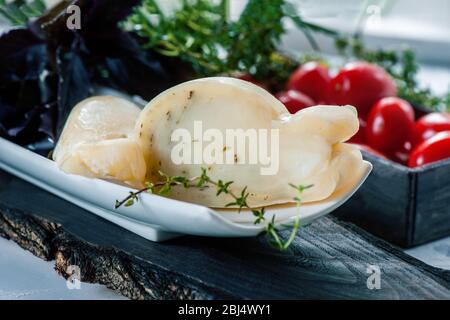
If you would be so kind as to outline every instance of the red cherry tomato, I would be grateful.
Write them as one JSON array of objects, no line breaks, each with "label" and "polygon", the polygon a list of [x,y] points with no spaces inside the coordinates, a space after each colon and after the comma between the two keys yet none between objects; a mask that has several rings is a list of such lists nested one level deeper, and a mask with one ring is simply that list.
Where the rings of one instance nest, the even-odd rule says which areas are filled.
[{"label": "red cherry tomato", "polygon": [[352,144],[356,146],[361,150],[365,151],[372,154],[384,159],[387,159],[385,155],[369,146],[364,144],[352,143]]},{"label": "red cherry tomato", "polygon": [[370,146],[385,153],[390,153],[401,149],[407,141],[411,141],[413,133],[414,123],[414,111],[411,105],[406,101],[399,98],[382,98],[373,108],[368,117],[366,133],[367,141]]},{"label": "red cherry tomato", "polygon": [[408,164],[412,168],[421,166],[427,164],[450,158],[450,131],[444,131],[438,133],[432,137],[424,141],[415,148],[411,154]]},{"label": "red cherry tomato", "polygon": [[412,143],[408,141],[398,150],[395,151],[389,155],[389,158],[394,161],[401,164],[406,165],[408,164],[409,159],[412,148]]},{"label": "red cherry tomato", "polygon": [[366,141],[366,128],[367,124],[366,121],[360,118],[359,119],[359,128],[358,132],[347,142],[358,144],[364,144]]},{"label": "red cherry tomato", "polygon": [[355,106],[358,110],[359,114],[362,118],[366,117],[375,103],[382,98],[396,96],[397,92],[394,82],[387,72],[379,66],[365,62],[355,62],[347,65],[331,80],[328,92],[328,103],[332,104],[345,105],[349,104]]},{"label": "red cherry tomato", "polygon": [[238,79],[246,81],[256,85],[268,91],[268,87],[264,84],[259,82],[252,77],[251,75],[247,74],[243,74],[237,77]]},{"label": "red cherry tomato", "polygon": [[414,145],[417,145],[435,135],[436,133],[444,131],[450,131],[450,114],[444,113],[431,113],[424,116],[417,121],[414,128]]},{"label": "red cherry tomato", "polygon": [[298,91],[294,90],[290,90],[286,91],[283,91],[276,94],[276,98],[280,100],[284,104],[291,114],[295,114],[298,111],[305,108],[315,105],[315,102],[311,98],[304,94]]},{"label": "red cherry tomato", "polygon": [[315,101],[326,101],[328,87],[331,80],[329,73],[329,71],[327,67],[317,62],[309,62],[297,68],[291,75],[288,81],[287,89],[291,89],[299,91],[309,96]]}]

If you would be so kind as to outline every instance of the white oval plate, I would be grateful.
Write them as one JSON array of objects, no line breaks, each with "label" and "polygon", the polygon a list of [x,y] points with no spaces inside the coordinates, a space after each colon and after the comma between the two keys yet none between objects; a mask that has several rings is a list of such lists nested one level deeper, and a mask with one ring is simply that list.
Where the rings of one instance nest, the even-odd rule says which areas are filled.
[{"label": "white oval plate", "polygon": [[[134,206],[114,209],[115,200],[124,198],[132,190],[128,187],[102,180],[67,174],[59,170],[54,162],[0,137],[0,168],[5,170],[33,184],[97,215],[125,228],[147,239],[154,241],[162,241],[184,234],[218,237],[249,237],[256,236],[264,230],[265,224],[253,225],[254,218],[251,212],[243,211],[239,213],[235,210],[214,210],[203,206],[149,194],[142,194]],[[300,216],[300,224],[305,225],[331,212],[348,200],[362,184],[372,170],[372,165],[365,161],[365,171],[350,189],[321,202],[305,204],[301,206],[299,211],[295,205],[272,206],[267,208],[267,218],[276,215],[277,224],[282,225],[291,223],[296,216]]]}]

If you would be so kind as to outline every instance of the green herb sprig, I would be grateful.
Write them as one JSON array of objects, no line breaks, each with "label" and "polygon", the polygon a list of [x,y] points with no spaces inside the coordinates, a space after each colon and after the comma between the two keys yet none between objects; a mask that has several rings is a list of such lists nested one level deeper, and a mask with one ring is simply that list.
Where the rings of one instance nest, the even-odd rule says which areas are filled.
[{"label": "green herb sprig", "polygon": [[144,48],[154,50],[166,56],[177,57],[189,63],[198,77],[222,74],[232,75],[238,72],[247,73],[273,90],[281,90],[294,69],[303,62],[312,60],[308,54],[295,59],[281,53],[279,49],[280,40],[285,32],[283,22],[289,18],[306,37],[314,50],[319,53],[320,49],[314,37],[315,33],[320,33],[334,38],[338,49],[343,55],[377,64],[384,68],[395,79],[399,96],[417,106],[421,106],[438,111],[450,111],[449,94],[443,97],[433,94],[429,88],[422,88],[417,81],[418,64],[413,51],[407,48],[398,50],[384,49],[370,49],[365,46],[360,35],[352,36],[344,36],[333,30],[305,21],[298,12],[297,8],[288,1],[282,0],[250,0],[237,21],[230,21],[228,15],[229,1],[195,0],[191,1],[183,0],[181,7],[168,17],[164,15],[155,0],[144,0],[141,6],[137,8],[124,25],[125,29],[136,33],[144,39]]},{"label": "green herb sprig", "polygon": [[270,87],[281,88],[299,62],[279,52],[280,41],[285,32],[284,21],[289,18],[307,37],[313,48],[318,49],[318,45],[314,40],[313,33],[320,33],[337,36],[335,31],[305,21],[299,16],[295,7],[284,0],[250,0],[237,21],[230,21],[229,16],[229,0],[214,1],[210,0],[182,0],[180,8],[176,9],[173,14],[165,16],[155,0],[144,0],[123,25],[125,30],[137,33],[144,41],[143,48],[154,50],[165,56],[176,57],[190,64],[197,76],[208,76],[220,74],[232,74],[238,72],[248,73],[257,80],[265,82]]},{"label": "green herb sprig", "polygon": [[[173,187],[182,187],[186,189],[193,188],[204,189],[202,188],[213,187],[217,190],[216,195],[227,194],[233,198],[233,201],[227,204],[226,207],[235,207],[240,212],[244,209],[250,209],[255,218],[254,224],[267,223],[263,234],[269,237],[269,244],[282,251],[287,250],[294,240],[297,233],[300,227],[300,222],[298,214],[290,227],[292,228],[289,236],[286,241],[279,235],[280,229],[276,226],[275,215],[268,221],[265,215],[266,211],[265,207],[257,208],[253,208],[248,205],[247,200],[250,194],[245,186],[240,193],[234,193],[229,187],[235,182],[231,181],[225,182],[221,180],[215,181],[209,177],[205,168],[202,168],[199,176],[190,178],[183,176],[170,176],[160,171],[158,172],[164,180],[156,183],[149,183],[143,188],[134,192],[129,191],[129,195],[120,201],[116,199],[115,210],[122,206],[129,207],[135,204],[139,199],[139,194],[146,193],[157,194],[168,197]],[[300,185],[288,184],[298,191],[298,195],[293,200],[297,205],[298,210],[301,204],[301,194],[307,189],[312,187],[312,185],[305,186]]]},{"label": "green herb sprig", "polygon": [[43,0],[34,0],[30,1],[22,0],[16,0],[7,2],[6,0],[0,0],[0,15],[4,17],[13,25],[17,26],[26,24],[27,21],[33,18],[38,17],[42,15],[46,9],[45,4]]}]

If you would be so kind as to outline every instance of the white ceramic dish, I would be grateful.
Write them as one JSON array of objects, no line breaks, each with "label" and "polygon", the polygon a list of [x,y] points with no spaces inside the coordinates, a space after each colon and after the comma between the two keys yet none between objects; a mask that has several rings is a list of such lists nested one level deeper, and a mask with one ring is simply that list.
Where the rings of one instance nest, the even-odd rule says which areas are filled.
[{"label": "white ceramic dish", "polygon": [[[64,173],[57,168],[54,162],[25,149],[4,139],[0,138],[0,168],[9,172],[78,206],[152,241],[163,241],[184,234],[218,237],[250,237],[258,235],[264,228],[263,224],[255,225],[251,222],[255,219],[251,212],[232,210],[214,210],[203,206],[175,200],[156,195],[144,194],[136,204],[130,207],[121,207],[115,211],[114,207],[116,199],[123,199],[129,192],[130,188],[99,179],[92,179]],[[295,217],[299,214],[301,224],[306,225],[336,209],[352,196],[365,180],[372,169],[372,165],[365,161],[365,172],[350,189],[325,201],[302,205],[298,212],[296,205],[274,206],[267,208],[268,217],[275,214],[277,223],[283,225],[291,223]]]}]

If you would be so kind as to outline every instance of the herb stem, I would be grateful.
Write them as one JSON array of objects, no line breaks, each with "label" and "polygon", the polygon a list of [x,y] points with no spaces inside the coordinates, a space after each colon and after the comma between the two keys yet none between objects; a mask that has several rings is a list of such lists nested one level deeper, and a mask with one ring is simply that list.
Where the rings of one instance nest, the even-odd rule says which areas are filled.
[{"label": "herb stem", "polygon": [[[130,192],[130,194],[126,197],[120,201],[116,201],[115,208],[116,209],[117,209],[124,205],[130,200],[139,195],[143,193],[148,192],[149,188],[150,187],[146,187],[139,190],[135,192]],[[161,183],[157,183],[154,185],[158,187],[163,185],[162,181]]]},{"label": "herb stem", "polygon": [[[187,189],[192,188],[206,188],[210,185],[216,187],[218,196],[223,193],[228,195],[235,201],[227,204],[226,207],[237,207],[240,213],[243,208],[251,210],[255,218],[254,224],[258,224],[262,222],[266,221],[265,212],[265,208],[254,208],[248,205],[247,199],[250,194],[247,190],[247,187],[244,187],[239,196],[229,188],[233,181],[224,182],[221,180],[216,181],[210,178],[207,174],[207,170],[203,168],[201,175],[190,178],[182,176],[169,176],[162,172],[158,173],[166,180],[153,183],[149,183],[146,187],[134,192],[130,192],[129,195],[120,201],[116,200],[115,208],[117,209],[123,206],[129,207],[139,200],[139,195],[145,192],[154,193],[156,192],[161,195],[168,195],[174,186],[181,186]],[[275,215],[272,215],[272,219],[266,226],[263,232],[271,237],[270,244],[280,250],[286,250],[294,240],[297,233],[300,227],[299,214],[295,218],[290,235],[285,243],[281,238],[275,225]],[[292,187],[300,194],[306,189],[313,186],[308,186],[289,184]],[[292,199],[297,203],[297,210],[299,210],[301,201],[300,195]]]}]

